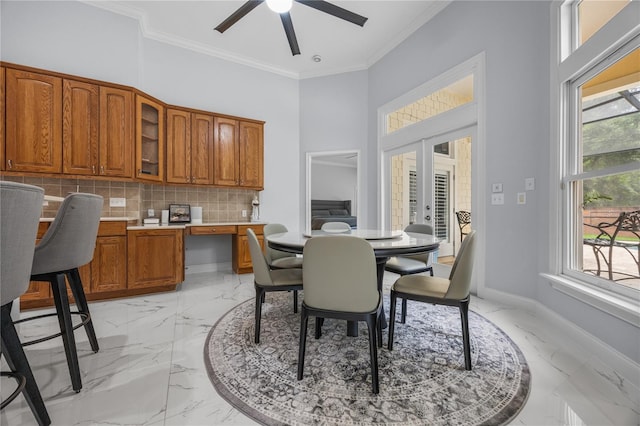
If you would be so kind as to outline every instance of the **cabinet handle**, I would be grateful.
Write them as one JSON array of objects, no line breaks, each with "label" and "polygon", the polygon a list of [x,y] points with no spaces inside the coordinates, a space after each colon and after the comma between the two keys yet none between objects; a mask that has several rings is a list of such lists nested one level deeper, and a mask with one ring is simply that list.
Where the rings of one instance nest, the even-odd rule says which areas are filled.
[{"label": "cabinet handle", "polygon": [[101,165],[100,168],[100,174],[104,175],[105,174],[104,169],[104,165]]},{"label": "cabinet handle", "polygon": [[190,183],[191,179],[190,177],[186,177],[186,183]]},{"label": "cabinet handle", "polygon": [[139,169],[138,172],[139,177],[142,173],[142,169]]},{"label": "cabinet handle", "polygon": [[93,165],[91,166],[92,170],[92,174],[96,174],[96,170],[95,165]]},{"label": "cabinet handle", "polygon": [[8,162],[8,168],[11,169],[13,168],[13,164],[11,159],[9,159]]}]

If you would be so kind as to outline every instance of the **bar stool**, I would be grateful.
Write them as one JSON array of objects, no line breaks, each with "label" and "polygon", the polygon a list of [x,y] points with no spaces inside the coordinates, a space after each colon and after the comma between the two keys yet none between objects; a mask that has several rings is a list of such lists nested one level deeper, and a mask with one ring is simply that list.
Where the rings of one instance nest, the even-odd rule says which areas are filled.
[{"label": "bar stool", "polygon": [[0,182],[0,254],[1,352],[5,357],[11,372],[2,372],[3,376],[14,377],[18,382],[18,388],[0,404],[2,410],[22,392],[39,425],[49,425],[51,421],[11,317],[12,302],[27,291],[38,225],[45,190],[34,186],[10,182]]},{"label": "bar stool", "polygon": [[[35,248],[31,272],[31,281],[46,281],[50,283],[57,312],[23,319],[15,322],[28,321],[50,316],[57,316],[61,332],[24,343],[23,346],[35,344],[61,336],[64,346],[73,389],[78,393],[82,387],[74,333],[75,329],[84,326],[93,352],[97,352],[99,348],[78,268],[90,262],[93,257],[103,201],[103,197],[93,194],[73,193],[65,197],[54,220],[40,242]],[[65,276],[68,282],[78,310],[71,312],[66,288]],[[81,322],[74,327],[71,318],[71,314],[81,315]]]}]

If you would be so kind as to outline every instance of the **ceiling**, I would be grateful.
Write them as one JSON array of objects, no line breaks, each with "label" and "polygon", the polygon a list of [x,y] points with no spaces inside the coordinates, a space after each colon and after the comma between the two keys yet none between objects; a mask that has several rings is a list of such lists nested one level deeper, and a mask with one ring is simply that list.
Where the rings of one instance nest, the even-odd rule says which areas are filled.
[{"label": "ceiling", "polygon": [[[225,59],[294,78],[308,78],[364,69],[368,68],[450,3],[443,0],[394,0],[388,1],[330,0],[331,3],[368,18],[363,28],[294,1],[290,14],[300,48],[301,55],[292,56],[280,17],[265,4],[261,4],[222,34],[213,29],[243,4],[245,0],[221,1],[103,1],[83,0],[88,4],[138,19],[144,36]],[[317,62],[312,59],[316,55],[321,56],[321,61]]]}]

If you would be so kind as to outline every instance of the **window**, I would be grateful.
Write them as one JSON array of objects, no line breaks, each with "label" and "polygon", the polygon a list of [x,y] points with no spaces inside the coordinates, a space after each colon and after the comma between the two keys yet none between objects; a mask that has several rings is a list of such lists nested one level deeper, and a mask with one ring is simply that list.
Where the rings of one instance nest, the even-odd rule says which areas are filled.
[{"label": "window", "polygon": [[[560,82],[564,108],[561,127],[565,129],[560,157],[564,158],[562,222],[561,229],[563,236],[562,273],[584,283],[601,287],[636,299],[640,293],[640,220],[634,218],[630,224],[623,220],[640,214],[640,42],[639,29],[635,26],[636,37],[626,41],[621,38],[614,43],[601,43],[601,47],[591,47],[587,51],[591,56],[583,68],[574,61],[564,61],[564,73],[571,76],[565,81]],[[582,42],[610,23],[611,19],[619,13],[634,13],[635,4],[625,1],[600,2],[584,0],[570,4],[579,11],[572,15],[572,28],[578,28]],[[575,67],[573,74],[566,72],[569,66]]]}]

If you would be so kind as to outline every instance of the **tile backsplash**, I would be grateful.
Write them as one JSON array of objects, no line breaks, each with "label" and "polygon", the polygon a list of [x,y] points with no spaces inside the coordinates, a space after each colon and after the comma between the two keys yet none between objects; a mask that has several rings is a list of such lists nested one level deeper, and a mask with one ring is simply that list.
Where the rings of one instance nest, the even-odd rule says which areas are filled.
[{"label": "tile backsplash", "polygon": [[[44,188],[46,195],[63,197],[70,192],[84,192],[97,194],[103,196],[104,202],[102,213],[102,217],[128,217],[140,219],[147,217],[147,209],[154,209],[156,217],[160,217],[161,210],[168,209],[170,204],[186,204],[203,207],[203,222],[224,222],[229,221],[240,222],[249,221],[254,196],[258,195],[258,191],[233,188],[191,187],[172,185],[155,185],[131,182],[35,177],[4,176],[0,179],[30,184]],[[43,209],[42,217],[54,217],[59,206],[58,202],[49,202]],[[110,207],[109,198],[126,198],[126,207]],[[247,210],[247,217],[242,217],[242,210]]]}]

